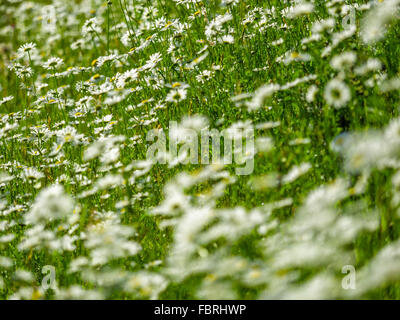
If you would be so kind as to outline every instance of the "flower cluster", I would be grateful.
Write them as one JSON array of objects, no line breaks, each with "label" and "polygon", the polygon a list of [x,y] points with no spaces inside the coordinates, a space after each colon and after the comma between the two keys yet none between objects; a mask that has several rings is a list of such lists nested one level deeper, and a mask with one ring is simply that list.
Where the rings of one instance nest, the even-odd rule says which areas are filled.
[{"label": "flower cluster", "polygon": [[[398,90],[400,86],[397,32],[399,0],[262,1],[218,0],[115,1],[93,0],[69,1],[38,1],[2,0],[0,10],[0,299],[157,299],[161,298],[248,299],[305,299],[400,298],[395,284],[400,278],[400,115]],[[249,129],[254,133],[254,147],[237,161],[208,161],[230,144],[215,140],[201,140],[207,148],[201,159],[188,160],[192,155],[182,147],[187,132],[226,132],[243,146],[234,132]],[[175,152],[164,151],[165,163],[147,157],[149,131],[154,139],[152,143],[167,143],[167,136],[178,141]],[[352,266],[356,273],[355,287],[350,290],[342,283],[344,266]],[[42,269],[48,266],[55,272],[51,285],[44,285]],[[239,166],[251,158],[252,171],[238,176]],[[235,158],[240,155],[240,148],[233,146]]]}]

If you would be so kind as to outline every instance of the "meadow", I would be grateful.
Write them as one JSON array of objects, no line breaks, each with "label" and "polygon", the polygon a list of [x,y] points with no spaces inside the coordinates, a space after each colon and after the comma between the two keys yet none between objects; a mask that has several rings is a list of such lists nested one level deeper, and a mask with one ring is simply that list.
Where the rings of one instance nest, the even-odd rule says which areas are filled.
[{"label": "meadow", "polygon": [[[289,1],[267,0],[96,0],[46,1],[0,0],[0,299],[400,299],[400,41],[399,0],[307,0]],[[218,135],[200,140],[205,129]],[[210,147],[198,155],[200,145]],[[225,161],[226,151],[230,152],[231,161]]]}]

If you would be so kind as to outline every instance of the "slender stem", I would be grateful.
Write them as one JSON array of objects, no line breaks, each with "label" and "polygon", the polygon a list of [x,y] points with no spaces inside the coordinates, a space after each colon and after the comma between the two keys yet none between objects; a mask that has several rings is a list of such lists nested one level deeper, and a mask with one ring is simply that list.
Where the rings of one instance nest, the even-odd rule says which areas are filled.
[{"label": "slender stem", "polygon": [[33,71],[32,78],[32,85],[33,87],[35,97],[36,95],[36,89],[34,79],[34,71],[33,64],[31,58],[29,50],[28,52],[28,56],[31,68],[32,68],[32,73]]},{"label": "slender stem", "polygon": [[119,2],[124,18],[127,25],[127,26],[130,36],[131,39],[133,33],[132,32],[130,27],[131,27],[130,23],[129,23],[125,14],[125,11],[122,4],[121,0],[119,0]]},{"label": "slender stem", "polygon": [[112,3],[107,3],[107,53],[109,56],[109,12],[111,4]]}]

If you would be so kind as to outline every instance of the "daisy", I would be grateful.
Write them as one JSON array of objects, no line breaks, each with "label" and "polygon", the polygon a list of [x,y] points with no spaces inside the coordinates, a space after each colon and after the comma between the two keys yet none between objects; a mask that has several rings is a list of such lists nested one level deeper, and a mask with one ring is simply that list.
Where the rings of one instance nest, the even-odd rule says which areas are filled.
[{"label": "daisy", "polygon": [[310,103],[314,101],[315,99],[315,95],[316,95],[318,91],[318,87],[315,85],[313,85],[309,87],[307,91],[306,97],[306,101]]},{"label": "daisy", "polygon": [[357,59],[357,55],[356,53],[352,51],[348,51],[334,57],[332,59],[330,63],[333,69],[341,71],[342,70],[353,66]]},{"label": "daisy", "polygon": [[165,100],[165,101],[170,102],[177,103],[181,101],[186,99],[187,94],[187,90],[184,88],[179,88],[175,89],[172,89],[168,94]]},{"label": "daisy", "polygon": [[118,74],[116,78],[116,84],[117,88],[125,88],[126,85],[133,81],[137,80],[139,76],[139,74],[137,70],[136,69],[132,69],[127,71],[122,74]]},{"label": "daisy", "polygon": [[27,224],[35,224],[40,221],[49,221],[49,219],[54,219],[63,218],[67,216],[72,213],[74,206],[73,200],[70,196],[66,194],[63,187],[59,185],[52,185],[41,191],[35,200],[30,210],[25,216],[25,220]]},{"label": "daisy", "polygon": [[295,5],[286,9],[286,16],[289,18],[293,18],[313,12],[314,8],[314,4],[310,2],[298,1]]},{"label": "daisy", "polygon": [[23,176],[26,180],[31,182],[32,181],[40,179],[45,177],[43,173],[34,168],[25,168],[23,172]]},{"label": "daisy", "polygon": [[324,97],[328,105],[336,108],[340,108],[345,106],[351,99],[351,92],[348,86],[342,81],[338,79],[331,79],[333,80],[329,81],[325,88],[324,95]]},{"label": "daisy", "polygon": [[4,97],[4,98],[0,100],[0,105],[4,104],[14,99],[14,96],[8,96]]},{"label": "daisy", "polygon": [[155,67],[162,59],[162,55],[160,53],[156,53],[152,55],[151,55],[149,59],[146,63],[146,64],[141,68],[146,70],[150,69],[150,70],[155,68]]},{"label": "daisy", "polygon": [[25,67],[19,68],[21,69],[16,70],[16,73],[17,77],[24,79],[29,78],[31,77],[33,72],[32,68],[23,66]]},{"label": "daisy", "polygon": [[63,59],[56,57],[51,57],[41,66],[47,70],[53,70],[59,68],[63,63]]},{"label": "daisy", "polygon": [[24,56],[26,55],[24,54],[31,54],[29,53],[35,49],[36,49],[36,44],[32,42],[22,45],[18,50],[18,55],[20,58]]},{"label": "daisy", "polygon": [[102,30],[100,26],[99,27],[100,23],[99,21],[95,16],[94,18],[88,19],[84,24],[82,30],[82,35],[85,36],[92,33],[101,34]]}]

